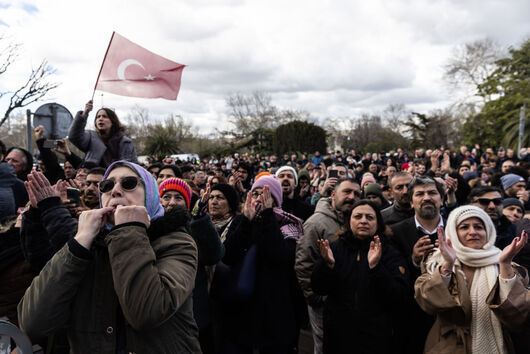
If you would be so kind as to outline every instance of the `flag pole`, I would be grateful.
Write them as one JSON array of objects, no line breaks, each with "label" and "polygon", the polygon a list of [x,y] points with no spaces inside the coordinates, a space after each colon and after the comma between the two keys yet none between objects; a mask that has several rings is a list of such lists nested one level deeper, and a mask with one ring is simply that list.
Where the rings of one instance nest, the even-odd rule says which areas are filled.
[{"label": "flag pole", "polygon": [[113,38],[115,33],[115,31],[113,31],[109,44],[105,53],[105,55],[100,68],[96,82],[94,88],[91,100],[93,101],[96,89],[101,73],[103,66],[109,50],[112,43]]}]

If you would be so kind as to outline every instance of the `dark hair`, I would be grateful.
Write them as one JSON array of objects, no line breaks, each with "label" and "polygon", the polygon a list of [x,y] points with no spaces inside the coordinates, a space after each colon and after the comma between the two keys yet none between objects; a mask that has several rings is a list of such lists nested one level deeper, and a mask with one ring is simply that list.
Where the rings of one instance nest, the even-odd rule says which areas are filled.
[{"label": "dark hair", "polygon": [[[121,123],[118,117],[114,111],[115,110],[109,109],[111,108],[102,107],[96,111],[96,116],[97,118],[97,112],[101,111],[99,110],[104,110],[111,121],[112,125],[111,126],[110,136],[114,135],[115,134],[120,131],[124,132],[125,128]],[[96,127],[96,131],[98,131],[97,128],[96,123],[96,119],[94,121],[94,126]]]},{"label": "dark hair", "polygon": [[88,172],[87,175],[91,174],[100,175],[104,175],[106,171],[104,168],[100,167],[93,167],[95,168],[91,168]]},{"label": "dark hair", "polygon": [[0,139],[0,155],[4,157],[6,156],[6,146]]},{"label": "dark hair", "polygon": [[353,178],[346,177],[338,180],[335,185],[334,190],[337,191],[341,184],[345,182],[350,182],[359,185],[359,183]]},{"label": "dark hair", "polygon": [[159,168],[159,170],[162,166],[162,164],[157,162],[153,163],[146,168],[147,171],[151,172],[151,169],[154,168]]},{"label": "dark hair", "polygon": [[174,173],[177,178],[182,178],[182,176],[181,169],[174,165],[164,165],[160,168],[159,172],[163,170],[164,169],[171,169]]},{"label": "dark hair", "polygon": [[[185,173],[193,170],[194,172],[194,168],[190,165],[182,165],[184,166],[180,167],[180,171],[181,173]],[[165,165],[160,169],[167,168],[166,166],[173,166],[171,165]],[[179,177],[178,175],[177,177]]]},{"label": "dark hair", "polygon": [[480,186],[482,187],[473,188],[470,193],[468,197],[468,202],[472,204],[475,197],[479,197],[487,193],[493,192],[497,192],[498,193],[502,196],[503,195],[502,191],[498,188],[493,186]]},{"label": "dark hair", "polygon": [[395,178],[409,176],[412,178],[414,177],[408,172],[400,171],[396,171],[392,176],[389,182],[390,187],[392,184],[392,182]]},{"label": "dark hair", "polygon": [[443,185],[439,183],[433,179],[428,177],[414,177],[408,186],[408,193],[410,200],[412,200],[414,189],[417,186],[422,186],[427,185],[434,184],[441,198],[443,198],[445,194]]},{"label": "dark hair", "polygon": [[362,199],[354,204],[351,209],[344,213],[344,224],[341,229],[341,231],[336,235],[339,237],[348,232],[352,232],[350,222],[350,220],[354,210],[358,207],[363,205],[367,205],[371,207],[374,211],[376,215],[377,224],[377,228],[375,234],[381,236],[385,235],[386,225],[380,212],[375,204],[371,201],[366,199]]}]

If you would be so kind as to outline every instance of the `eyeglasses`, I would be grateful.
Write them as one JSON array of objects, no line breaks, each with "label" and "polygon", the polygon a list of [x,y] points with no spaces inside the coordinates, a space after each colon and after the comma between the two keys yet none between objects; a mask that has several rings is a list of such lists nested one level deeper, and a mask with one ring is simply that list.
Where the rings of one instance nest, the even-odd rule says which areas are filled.
[{"label": "eyeglasses", "polygon": [[488,206],[492,201],[496,207],[497,206],[501,205],[503,201],[502,198],[495,198],[491,199],[485,198],[479,198],[474,201],[476,204],[477,202],[482,205],[484,206]]},{"label": "eyeglasses", "polygon": [[252,199],[258,199],[260,195],[264,194],[263,193],[263,191],[253,191],[251,195]]},{"label": "eyeglasses", "polygon": [[[132,191],[137,187],[140,182],[141,185],[142,181],[138,178],[133,176],[126,176],[121,179],[119,183],[120,183],[122,189],[126,191]],[[114,179],[106,179],[108,180],[101,181],[99,185],[99,189],[101,193],[107,193],[111,191],[114,187],[116,183]]]}]

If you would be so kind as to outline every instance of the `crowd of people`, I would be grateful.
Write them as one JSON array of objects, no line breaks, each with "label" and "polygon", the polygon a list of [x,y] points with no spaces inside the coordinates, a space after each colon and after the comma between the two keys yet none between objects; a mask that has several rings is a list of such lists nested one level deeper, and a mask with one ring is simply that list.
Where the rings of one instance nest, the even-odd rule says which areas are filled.
[{"label": "crowd of people", "polygon": [[237,153],[181,162],[170,157],[144,165],[138,164],[136,151],[114,111],[103,107],[96,112],[93,131],[85,128],[93,105],[91,101],[75,116],[68,139],[85,154],[82,158],[71,151],[63,138],[54,149],[46,148],[44,126],[34,128],[39,153],[35,167],[32,155],[21,147],[6,148],[0,141],[0,312],[34,342],[54,353],[254,353],[297,353],[301,329],[311,329],[314,353],[530,353],[530,296],[527,270],[530,265],[530,246],[527,242],[530,229],[530,150],[471,147],[405,150],[360,154],[354,150],[292,155]]}]

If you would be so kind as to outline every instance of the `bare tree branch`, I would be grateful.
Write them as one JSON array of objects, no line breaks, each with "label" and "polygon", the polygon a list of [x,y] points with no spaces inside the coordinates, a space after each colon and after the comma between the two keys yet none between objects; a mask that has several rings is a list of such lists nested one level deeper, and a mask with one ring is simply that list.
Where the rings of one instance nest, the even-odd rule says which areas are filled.
[{"label": "bare tree branch", "polygon": [[49,77],[55,73],[53,69],[47,62],[45,58],[36,69],[33,69],[29,77],[23,86],[22,86],[11,95],[10,102],[8,107],[0,124],[2,126],[13,110],[26,106],[41,99],[50,91],[58,87],[59,83],[49,81]]}]

